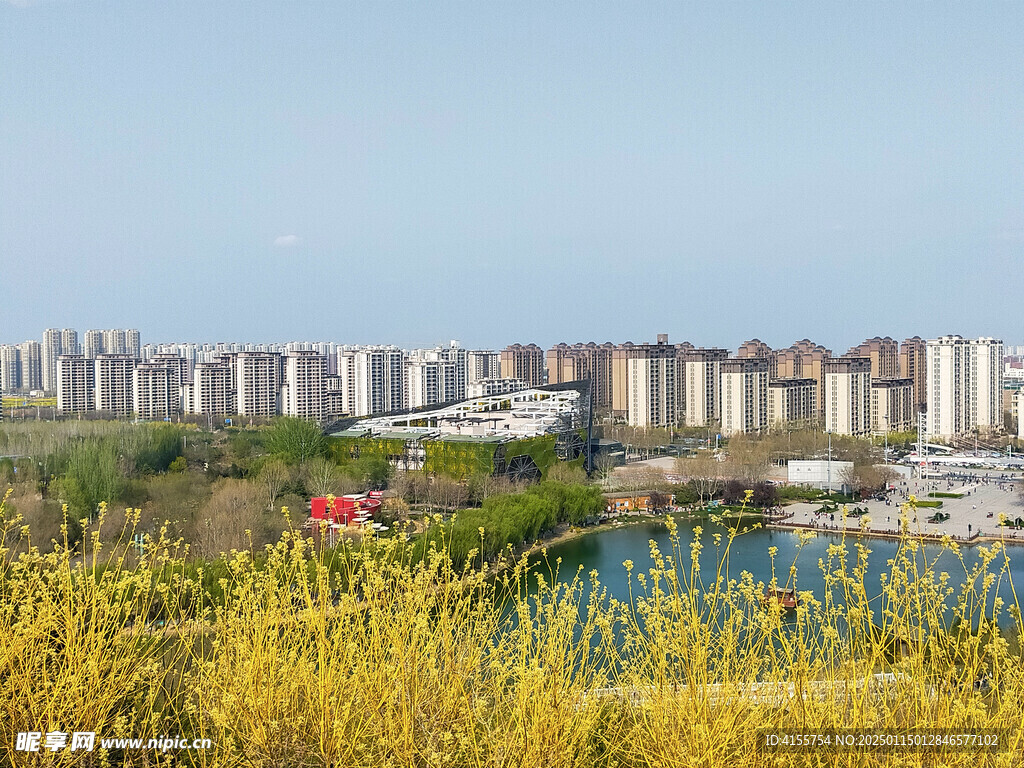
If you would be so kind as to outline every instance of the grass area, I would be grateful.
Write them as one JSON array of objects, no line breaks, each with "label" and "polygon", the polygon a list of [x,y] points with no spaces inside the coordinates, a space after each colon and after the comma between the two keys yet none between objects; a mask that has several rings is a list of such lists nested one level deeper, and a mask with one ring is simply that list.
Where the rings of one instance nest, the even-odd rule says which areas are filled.
[{"label": "grass area", "polygon": [[920,508],[941,508],[943,505],[943,501],[939,500],[924,500],[918,499],[916,502],[916,506]]},{"label": "grass area", "polygon": [[948,492],[929,492],[928,495],[930,498],[947,499],[945,498],[956,499],[960,499],[964,498],[964,494],[960,493]]},{"label": "grass area", "polygon": [[[29,532],[0,509],[0,763],[28,764],[14,748],[18,731],[93,730],[102,736],[180,736],[212,739],[213,748],[174,754],[174,766],[530,766],[575,767],[859,765],[1012,766],[1024,760],[1024,727],[1019,714],[1024,695],[1018,607],[992,600],[993,583],[1008,578],[1008,559],[999,545],[981,549],[977,566],[950,543],[968,578],[962,592],[950,594],[917,540],[907,538],[891,562],[882,600],[868,598],[879,587],[865,584],[867,546],[837,544],[819,564],[834,588],[830,596],[800,592],[800,607],[791,613],[762,605],[765,589],[785,588],[794,561],[772,562],[779,581],[765,585],[727,568],[736,530],[720,529],[683,541],[670,518],[671,550],[651,549],[649,567],[626,560],[632,596],[620,602],[609,598],[596,573],[553,577],[555,562],[531,570],[525,557],[512,561],[496,582],[482,558],[454,568],[444,539],[418,559],[400,537],[320,550],[294,529],[262,551],[231,552],[216,560],[216,600],[209,577],[191,569],[184,553],[166,539],[149,540],[140,557],[129,544],[134,534],[131,519],[119,540],[105,548],[86,538],[80,551],[8,549]],[[962,747],[892,762],[892,753],[842,754],[826,749],[795,755],[766,755],[755,743],[758,732],[795,728],[821,732],[836,728],[1001,730],[1005,751],[990,755]],[[166,755],[114,750],[106,754],[65,752],[51,764],[164,765]],[[703,546],[716,546],[722,579],[703,583],[697,564]],[[147,621],[158,603],[172,611],[160,628]],[[885,683],[872,680],[878,672],[892,673]]]}]

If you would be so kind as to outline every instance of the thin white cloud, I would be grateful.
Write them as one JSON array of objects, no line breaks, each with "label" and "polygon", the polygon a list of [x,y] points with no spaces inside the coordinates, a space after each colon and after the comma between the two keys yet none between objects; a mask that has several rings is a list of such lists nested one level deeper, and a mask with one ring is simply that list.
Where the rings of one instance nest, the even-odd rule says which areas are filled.
[{"label": "thin white cloud", "polygon": [[275,248],[292,248],[301,243],[301,239],[299,236],[292,234],[279,236],[272,242]]}]

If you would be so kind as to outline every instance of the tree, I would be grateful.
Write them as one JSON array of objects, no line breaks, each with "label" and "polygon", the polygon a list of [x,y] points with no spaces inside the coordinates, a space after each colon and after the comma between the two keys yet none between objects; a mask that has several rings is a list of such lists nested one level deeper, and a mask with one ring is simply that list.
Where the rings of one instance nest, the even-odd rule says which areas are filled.
[{"label": "tree", "polygon": [[317,456],[303,464],[303,472],[307,488],[313,496],[322,497],[336,492],[340,474],[336,463],[326,456]]},{"label": "tree", "polygon": [[77,516],[91,516],[101,501],[111,502],[116,498],[124,487],[124,480],[118,468],[118,459],[113,443],[108,440],[84,442],[75,447],[69,455],[65,478],[68,482],[65,488],[68,496],[63,500]]},{"label": "tree", "polygon": [[468,495],[468,491],[466,487],[454,481],[438,476],[430,483],[427,494],[427,502],[433,508],[440,508],[446,510],[456,509],[462,507]]},{"label": "tree", "polygon": [[671,500],[670,495],[659,490],[653,490],[650,495],[650,500],[652,509],[657,510],[665,509],[669,504]]},{"label": "tree", "polygon": [[287,465],[279,459],[272,459],[264,464],[258,475],[258,482],[263,489],[268,503],[268,508],[272,510],[278,497],[291,478],[291,473]]},{"label": "tree", "polygon": [[549,467],[545,476],[545,480],[547,480],[569,484],[585,484],[587,479],[585,470],[578,466],[561,462],[558,462]]},{"label": "tree", "polygon": [[642,491],[663,491],[670,487],[664,472],[650,467],[636,466],[630,466],[615,474],[618,487],[630,493],[635,508],[637,497]]},{"label": "tree", "polygon": [[423,502],[427,497],[429,481],[422,471],[401,471],[396,474],[390,483],[390,489],[399,497],[409,504],[417,504]]},{"label": "tree", "polygon": [[196,541],[202,554],[208,557],[214,557],[231,549],[248,549],[251,542],[255,549],[275,539],[275,527],[272,519],[263,507],[258,489],[244,480],[220,479],[214,485],[212,495],[199,512],[197,519]]},{"label": "tree", "polygon": [[364,455],[357,459],[353,459],[345,463],[344,470],[346,476],[355,481],[359,490],[374,489],[381,489],[386,487],[393,469],[387,460],[380,456]]},{"label": "tree", "polygon": [[765,441],[744,435],[739,435],[730,439],[729,446],[729,461],[727,469],[730,475],[738,480],[748,488],[752,488],[756,484],[765,480],[769,471],[769,446]]},{"label": "tree", "polygon": [[321,430],[314,422],[294,417],[281,417],[274,420],[267,435],[267,448],[270,453],[283,459],[289,463],[302,463],[327,452],[327,441]]},{"label": "tree", "polygon": [[891,467],[868,464],[844,468],[840,473],[841,481],[850,488],[852,492],[857,493],[862,497],[881,491],[896,478],[897,474]]},{"label": "tree", "polygon": [[593,460],[595,475],[601,480],[605,480],[609,478],[613,472],[616,466],[616,462],[613,457],[605,453],[601,453]]},{"label": "tree", "polygon": [[722,485],[722,473],[721,464],[711,455],[707,452],[703,452],[693,459],[676,459],[676,470],[678,474],[685,476],[691,481],[697,493],[701,505],[705,504],[705,499],[710,500],[720,489]]}]

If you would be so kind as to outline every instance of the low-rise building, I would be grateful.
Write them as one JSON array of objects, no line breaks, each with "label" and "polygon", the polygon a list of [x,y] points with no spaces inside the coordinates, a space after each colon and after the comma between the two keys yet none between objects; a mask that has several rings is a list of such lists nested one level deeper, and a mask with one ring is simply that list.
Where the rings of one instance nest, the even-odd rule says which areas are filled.
[{"label": "low-rise building", "polygon": [[853,462],[845,461],[810,460],[791,460],[788,464],[788,483],[805,485],[815,488],[837,491],[845,490],[846,484],[844,480],[853,469]]}]

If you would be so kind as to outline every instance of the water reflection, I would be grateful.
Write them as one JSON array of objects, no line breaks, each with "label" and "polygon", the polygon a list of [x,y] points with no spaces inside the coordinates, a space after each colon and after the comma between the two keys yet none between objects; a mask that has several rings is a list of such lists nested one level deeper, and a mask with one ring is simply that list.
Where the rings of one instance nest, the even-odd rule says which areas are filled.
[{"label": "water reflection", "polygon": [[[819,601],[824,598],[825,580],[818,560],[828,561],[830,546],[845,543],[840,535],[815,533],[801,546],[799,533],[779,530],[754,529],[737,536],[729,548],[726,529],[710,522],[680,521],[678,527],[684,565],[689,569],[690,543],[694,538],[694,528],[701,526],[704,547],[699,559],[701,579],[706,586],[713,585],[719,560],[725,555],[723,575],[738,580],[742,571],[750,572],[755,582],[768,583],[772,577],[772,549],[776,552],[774,557],[775,573],[780,586],[788,584],[799,590],[811,590]],[[662,554],[672,553],[672,543],[666,525],[658,522],[601,530],[548,549],[548,561],[553,564],[560,557],[559,578],[570,581],[581,566],[584,574],[597,569],[602,585],[606,586],[611,597],[628,600],[629,592],[624,561],[634,562],[634,595],[637,589],[635,575],[652,567],[649,542],[653,540]],[[882,594],[882,575],[891,572],[889,561],[897,556],[901,543],[893,539],[847,536],[845,540],[847,570],[853,569],[857,558],[856,543],[860,543],[870,552],[864,582],[870,598]],[[953,602],[967,578],[964,563],[969,571],[979,560],[978,547],[962,547],[963,565],[955,552],[944,549],[939,543],[923,544],[923,558],[934,565],[935,575],[947,571],[954,593],[949,602]],[[1024,585],[1024,546],[1008,545],[1009,573],[1013,583]],[[1009,604],[1014,601],[1009,581],[1005,578],[998,584],[998,594]],[[1001,556],[990,565],[990,571],[998,571],[1003,563]],[[713,537],[714,532],[722,533],[720,545],[716,546]],[[795,564],[795,579],[790,582],[790,566]],[[539,556],[533,561],[546,571]]]}]

